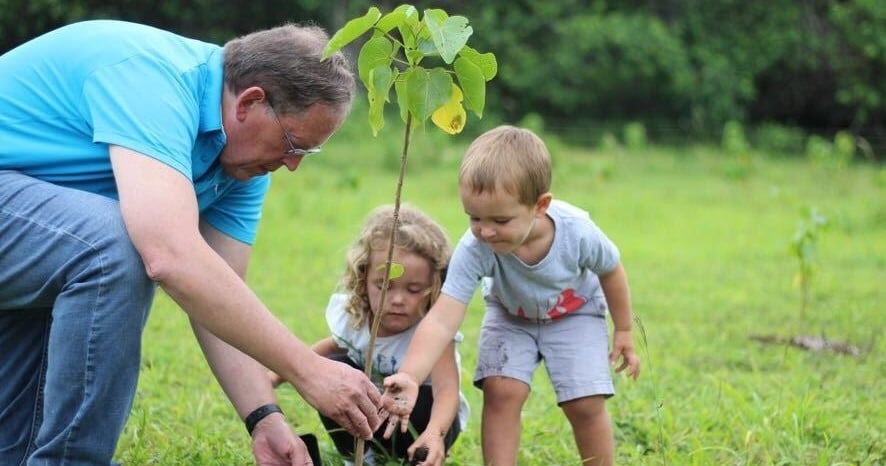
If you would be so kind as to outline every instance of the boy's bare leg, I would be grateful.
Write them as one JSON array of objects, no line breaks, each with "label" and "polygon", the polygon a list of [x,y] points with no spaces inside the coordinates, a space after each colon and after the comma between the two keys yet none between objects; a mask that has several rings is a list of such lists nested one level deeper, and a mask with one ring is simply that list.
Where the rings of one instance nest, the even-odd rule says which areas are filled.
[{"label": "boy's bare leg", "polygon": [[583,465],[600,466],[612,466],[614,461],[614,441],[610,419],[605,404],[606,398],[602,396],[590,396],[564,402],[561,406],[572,426],[573,432]]},{"label": "boy's bare leg", "polygon": [[508,377],[493,376],[485,378],[482,386],[484,395],[481,436],[484,462],[485,466],[516,466],[517,455],[522,427],[521,422],[521,411],[530,391],[529,386],[522,382]]}]

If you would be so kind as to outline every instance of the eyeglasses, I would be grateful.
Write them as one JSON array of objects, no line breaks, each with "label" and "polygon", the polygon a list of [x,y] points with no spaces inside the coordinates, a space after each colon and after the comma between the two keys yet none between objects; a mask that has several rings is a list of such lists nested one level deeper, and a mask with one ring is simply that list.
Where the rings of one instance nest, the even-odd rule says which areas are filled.
[{"label": "eyeglasses", "polygon": [[288,133],[281,123],[273,106],[269,103],[268,105],[271,110],[274,119],[280,127],[283,135],[289,147],[290,148],[283,153],[287,156],[305,156],[321,152],[321,148],[301,149],[295,147]]}]

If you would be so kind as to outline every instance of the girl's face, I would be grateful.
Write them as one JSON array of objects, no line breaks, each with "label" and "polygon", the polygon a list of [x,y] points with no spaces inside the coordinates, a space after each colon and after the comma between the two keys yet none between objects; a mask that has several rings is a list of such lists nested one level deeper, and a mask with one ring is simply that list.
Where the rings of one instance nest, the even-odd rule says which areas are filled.
[{"label": "girl's face", "polygon": [[[391,336],[403,332],[419,322],[428,306],[428,292],[432,282],[432,272],[430,264],[424,257],[395,247],[392,261],[403,265],[404,271],[401,276],[390,281],[388,290],[385,297],[384,311],[377,335],[381,337]],[[372,251],[367,274],[367,290],[373,317],[379,314],[377,308],[381,294],[385,273],[385,265],[387,249]]]}]

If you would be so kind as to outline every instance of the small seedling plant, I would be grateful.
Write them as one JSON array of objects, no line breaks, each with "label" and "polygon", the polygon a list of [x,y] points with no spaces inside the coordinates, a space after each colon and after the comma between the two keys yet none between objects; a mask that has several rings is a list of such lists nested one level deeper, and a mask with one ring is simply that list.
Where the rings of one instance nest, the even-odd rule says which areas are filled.
[{"label": "small seedling plant", "polygon": [[[422,127],[429,118],[438,128],[451,135],[460,133],[466,125],[467,109],[482,119],[486,96],[486,84],[497,74],[497,61],[493,53],[481,53],[466,44],[474,31],[466,17],[451,16],[442,9],[426,9],[421,13],[411,5],[403,4],[384,15],[377,7],[370,7],[365,15],[348,21],[330,40],[324,54],[324,59],[361,37],[368,36],[358,53],[358,75],[365,87],[369,104],[368,122],[375,137],[385,125],[385,107],[393,91],[399,110],[399,115],[405,126],[399,173],[394,199],[393,223],[385,265],[385,277],[377,308],[379,313],[372,322],[369,343],[365,356],[364,370],[368,376],[372,373],[374,346],[384,307],[389,282],[400,277],[403,272],[403,265],[392,263],[403,183],[407,162],[410,139],[415,128]],[[364,441],[359,439],[355,448],[355,465],[363,466]]]},{"label": "small seedling plant", "polygon": [[804,319],[810,298],[812,280],[815,270],[817,255],[817,246],[820,235],[828,226],[828,218],[815,208],[807,208],[806,216],[799,224],[790,245],[789,251],[797,260],[798,267],[794,279],[794,285],[800,289],[801,295],[800,316]]}]

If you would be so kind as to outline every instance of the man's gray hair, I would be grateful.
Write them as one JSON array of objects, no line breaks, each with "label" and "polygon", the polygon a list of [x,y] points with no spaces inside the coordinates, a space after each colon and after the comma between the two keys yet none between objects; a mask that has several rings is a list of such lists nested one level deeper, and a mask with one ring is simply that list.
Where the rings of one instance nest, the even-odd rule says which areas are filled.
[{"label": "man's gray hair", "polygon": [[281,114],[298,114],[317,102],[349,111],[355,92],[355,80],[346,57],[340,51],[321,62],[322,54],[330,38],[324,30],[315,26],[301,26],[287,24],[275,28],[254,32],[227,42],[224,47],[224,79],[227,89],[237,94],[250,86],[258,86],[265,90],[270,104]]}]

